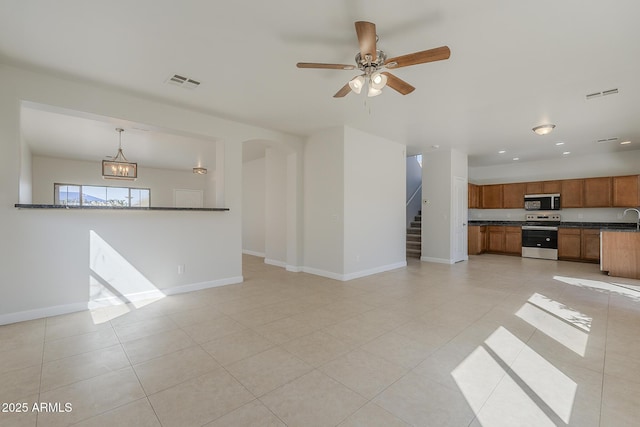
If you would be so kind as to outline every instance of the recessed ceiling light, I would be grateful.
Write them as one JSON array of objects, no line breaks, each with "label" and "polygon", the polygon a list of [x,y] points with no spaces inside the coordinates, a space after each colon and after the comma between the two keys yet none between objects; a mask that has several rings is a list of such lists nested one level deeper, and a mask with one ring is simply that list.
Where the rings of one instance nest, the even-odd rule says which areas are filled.
[{"label": "recessed ceiling light", "polygon": [[532,129],[536,134],[541,135],[545,135],[550,133],[557,126],[554,124],[545,124],[543,125],[537,126]]},{"label": "recessed ceiling light", "polygon": [[432,148],[437,149],[441,147],[438,145],[432,145]]},{"label": "recessed ceiling light", "polygon": [[514,157],[513,159],[514,161],[518,161],[519,159],[519,157]]},{"label": "recessed ceiling light", "polygon": [[555,144],[556,146],[560,146],[566,144],[563,142],[556,142]]},{"label": "recessed ceiling light", "polygon": [[619,144],[623,145],[626,145],[631,143],[631,141],[627,141],[629,140],[625,141],[623,141]]},{"label": "recessed ceiling light", "polygon": [[497,153],[502,154],[506,153],[506,150],[501,150]]},{"label": "recessed ceiling light", "polygon": [[570,154],[570,152],[568,151],[566,151],[561,154],[566,155]]}]

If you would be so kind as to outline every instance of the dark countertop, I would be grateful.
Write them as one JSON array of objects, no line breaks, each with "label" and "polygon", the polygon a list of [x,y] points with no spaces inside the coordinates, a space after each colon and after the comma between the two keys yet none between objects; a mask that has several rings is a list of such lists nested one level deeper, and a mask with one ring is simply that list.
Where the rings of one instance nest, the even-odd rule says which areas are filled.
[{"label": "dark countertop", "polygon": [[15,204],[15,207],[21,209],[65,209],[72,210],[70,209],[83,210],[104,210],[137,211],[229,211],[229,208],[197,208],[175,207],[123,207],[101,206],[80,206],[62,205],[40,204]]},{"label": "dark countertop", "polygon": [[[558,228],[573,228],[598,229],[608,231],[636,231],[636,223],[616,222],[607,223],[603,222],[561,222]],[[488,220],[472,220],[468,222],[470,226],[489,226],[493,225],[504,226],[520,226],[525,225],[525,221]]]}]

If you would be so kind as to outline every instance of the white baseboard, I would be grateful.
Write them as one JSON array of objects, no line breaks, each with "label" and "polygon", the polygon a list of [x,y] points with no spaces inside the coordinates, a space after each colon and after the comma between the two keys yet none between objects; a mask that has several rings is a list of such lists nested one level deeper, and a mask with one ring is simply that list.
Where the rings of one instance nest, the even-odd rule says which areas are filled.
[{"label": "white baseboard", "polygon": [[424,256],[420,258],[421,261],[425,261],[430,262],[445,264],[454,264],[454,261],[450,259],[435,258],[431,257],[426,257]]},{"label": "white baseboard", "polygon": [[258,252],[254,251],[246,250],[243,249],[242,252],[243,254],[250,255],[258,257],[265,258],[266,254],[263,252]]},{"label": "white baseboard", "polygon": [[402,261],[396,263],[356,272],[347,274],[341,274],[318,269],[307,267],[303,267],[302,270],[307,273],[342,281],[347,281],[387,271],[405,267],[407,265],[406,261]]},{"label": "white baseboard", "polygon": [[238,276],[234,277],[226,278],[212,281],[203,282],[185,285],[173,287],[161,290],[163,292],[167,295],[172,295],[196,291],[211,288],[233,284],[241,283],[244,281],[243,276]]},{"label": "white baseboard", "polygon": [[282,261],[265,258],[264,261],[265,264],[271,265],[284,268],[286,267],[286,263]]},{"label": "white baseboard", "polygon": [[0,315],[0,325],[4,325],[14,323],[31,320],[67,314],[87,310],[87,302],[83,303],[77,303],[62,305],[48,307]]},{"label": "white baseboard", "polygon": [[367,276],[384,272],[400,268],[403,268],[407,266],[407,261],[402,261],[396,263],[382,266],[347,274],[343,276],[343,281],[346,281]]},{"label": "white baseboard", "polygon": [[[47,307],[19,312],[0,315],[0,325],[8,324],[25,321],[49,317],[88,310],[90,302],[78,303]],[[149,293],[141,293],[124,296],[131,301],[136,301],[155,298],[161,294],[167,295],[172,295],[201,290],[216,287],[239,283],[243,283],[243,275],[227,278],[173,287]],[[104,302],[108,302],[109,298],[103,298]],[[121,302],[122,300],[118,298],[113,299]]]},{"label": "white baseboard", "polygon": [[343,275],[319,269],[308,267],[302,267],[302,271],[306,273],[312,274],[336,280],[342,281],[343,279],[342,280]]},{"label": "white baseboard", "polygon": [[290,272],[297,272],[295,273],[301,272],[303,271],[303,267],[298,266],[286,265],[286,270]]}]

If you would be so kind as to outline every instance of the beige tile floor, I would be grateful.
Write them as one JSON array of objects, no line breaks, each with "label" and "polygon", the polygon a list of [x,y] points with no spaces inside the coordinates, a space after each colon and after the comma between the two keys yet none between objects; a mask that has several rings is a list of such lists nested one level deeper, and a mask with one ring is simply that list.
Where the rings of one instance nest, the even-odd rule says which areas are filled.
[{"label": "beige tile floor", "polygon": [[[368,426],[636,426],[640,411],[640,281],[610,278],[599,273],[597,265],[482,255],[452,266],[410,260],[409,267],[343,283],[302,273],[292,273],[263,264],[260,258],[244,256],[245,283],[168,297],[144,306],[119,306],[0,327],[0,401],[8,412],[0,412],[0,427],[11,426]],[[32,412],[33,402],[71,403],[71,413]],[[15,413],[8,403],[28,403],[27,413]]]}]

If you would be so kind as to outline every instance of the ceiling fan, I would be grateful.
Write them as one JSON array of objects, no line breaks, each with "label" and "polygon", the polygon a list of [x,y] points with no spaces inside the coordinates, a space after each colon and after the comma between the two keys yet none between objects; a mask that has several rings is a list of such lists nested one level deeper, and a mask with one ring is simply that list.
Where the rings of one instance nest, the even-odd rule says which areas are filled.
[{"label": "ceiling fan", "polygon": [[343,97],[352,91],[359,94],[364,87],[368,86],[367,93],[369,97],[381,94],[382,88],[388,86],[405,96],[413,91],[415,87],[386,71],[379,71],[384,68],[391,69],[448,59],[450,55],[450,49],[446,46],[408,54],[387,59],[385,52],[378,50],[376,46],[377,38],[375,24],[370,22],[362,21],[356,21],[355,25],[360,51],[355,58],[356,65],[314,63],[300,62],[296,64],[298,68],[336,69],[345,70],[353,70],[357,68],[364,73],[352,79],[333,96],[337,98]]}]

